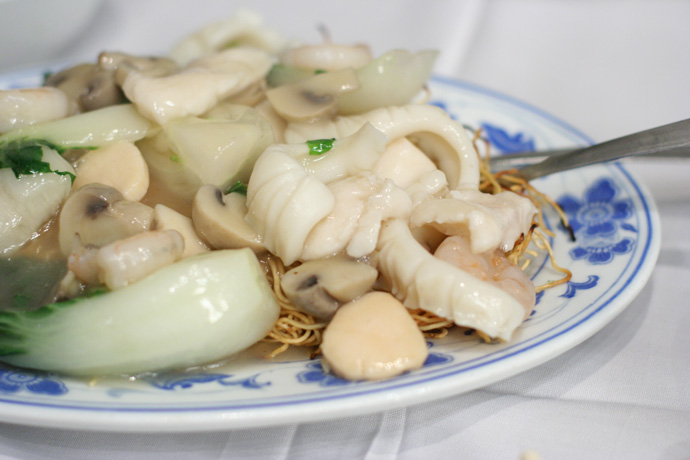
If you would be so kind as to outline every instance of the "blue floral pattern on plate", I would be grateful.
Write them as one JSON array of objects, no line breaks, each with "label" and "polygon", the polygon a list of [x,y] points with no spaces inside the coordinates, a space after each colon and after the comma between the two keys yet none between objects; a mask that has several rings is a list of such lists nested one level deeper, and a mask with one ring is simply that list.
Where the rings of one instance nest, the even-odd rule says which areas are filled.
[{"label": "blue floral pattern on plate", "polygon": [[[324,387],[343,386],[357,383],[342,379],[332,374],[325,371],[320,360],[307,363],[304,371],[299,372],[296,377],[298,382],[304,384],[317,384]],[[422,367],[428,367],[452,362],[454,358],[450,355],[437,352],[430,352]],[[431,342],[426,342],[429,349],[435,345]]]},{"label": "blue floral pattern on plate", "polygon": [[483,122],[482,127],[492,147],[506,154],[520,152],[531,151],[535,150],[535,139],[525,132],[517,132],[511,135],[507,129],[491,123]]},{"label": "blue floral pattern on plate", "polygon": [[579,290],[585,290],[594,288],[597,284],[599,280],[599,276],[595,275],[590,275],[585,282],[577,282],[570,280],[566,283],[566,292],[560,295],[561,297],[568,298],[572,298],[576,295]]},{"label": "blue floral pattern on plate", "polygon": [[23,370],[0,369],[0,393],[15,393],[24,391],[35,394],[54,396],[60,396],[69,392],[66,386],[60,379],[53,376],[45,375]]},{"label": "blue floral pattern on plate", "polygon": [[187,373],[175,374],[166,373],[159,374],[146,380],[154,387],[160,389],[169,391],[190,389],[197,384],[212,383],[216,383],[225,386],[238,386],[247,389],[259,389],[272,384],[269,382],[257,382],[258,374],[245,378],[237,378],[233,379],[233,375],[218,373]]},{"label": "blue floral pattern on plate", "polygon": [[626,198],[618,198],[619,192],[618,188],[610,178],[600,178],[585,190],[582,200],[568,194],[556,200],[568,217],[570,226],[577,239],[577,245],[570,250],[571,257],[576,260],[584,260],[590,264],[609,264],[616,255],[630,253],[635,243],[635,238],[620,236],[620,229],[636,233],[636,228],[625,220],[633,215],[633,207],[631,201]]}]

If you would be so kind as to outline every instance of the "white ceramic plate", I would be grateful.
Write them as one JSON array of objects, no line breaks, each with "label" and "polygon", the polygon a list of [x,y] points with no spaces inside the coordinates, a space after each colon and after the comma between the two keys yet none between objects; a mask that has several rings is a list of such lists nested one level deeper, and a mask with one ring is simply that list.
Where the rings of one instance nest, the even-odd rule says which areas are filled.
[{"label": "white ceramic plate", "polygon": [[[556,234],[553,244],[558,262],[572,270],[572,281],[540,294],[534,313],[521,326],[510,343],[494,345],[480,343],[476,337],[458,333],[430,344],[430,358],[422,369],[385,382],[347,382],[323,373],[318,360],[286,359],[276,362],[241,357],[223,366],[192,373],[162,375],[137,381],[99,381],[94,383],[0,367],[0,421],[63,428],[118,431],[187,431],[253,427],[338,418],[420,403],[482,387],[541,364],[582,342],[607,324],[628,305],[646,283],[659,252],[660,230],[654,203],[648,193],[621,165],[612,164],[582,169],[534,181],[534,185],[562,203],[573,224],[577,240],[572,243],[552,213],[547,213],[548,223]],[[569,126],[529,106],[496,93],[459,82],[436,78],[431,85],[433,100],[464,124],[483,128],[498,151],[506,152],[535,148],[539,149],[589,143],[587,138]],[[40,80],[36,71],[0,78],[0,87],[35,85]],[[536,285],[559,276],[543,261],[532,266]]]}]

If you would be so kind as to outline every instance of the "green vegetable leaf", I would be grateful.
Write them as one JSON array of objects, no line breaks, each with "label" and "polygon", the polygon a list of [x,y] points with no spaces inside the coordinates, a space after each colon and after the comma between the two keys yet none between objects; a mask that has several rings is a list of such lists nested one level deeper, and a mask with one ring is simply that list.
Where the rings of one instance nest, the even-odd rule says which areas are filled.
[{"label": "green vegetable leaf", "polygon": [[46,82],[54,75],[54,72],[50,70],[45,70],[42,75],[43,79],[43,85],[41,86],[45,86]]},{"label": "green vegetable leaf", "polygon": [[332,149],[335,138],[329,139],[322,139],[310,140],[306,142],[310,150],[309,155],[320,155],[327,152]]},{"label": "green vegetable leaf", "polygon": [[228,188],[225,192],[225,194],[236,193],[238,193],[246,196],[247,194],[247,185],[241,182],[242,181],[237,181],[237,182]]},{"label": "green vegetable leaf", "polygon": [[17,178],[23,175],[30,175],[38,173],[47,173],[51,172],[61,175],[68,175],[74,182],[75,176],[71,172],[52,170],[48,162],[43,161],[43,147],[45,146],[55,150],[62,155],[65,149],[43,140],[21,140],[15,140],[0,144],[0,168],[11,168]]}]

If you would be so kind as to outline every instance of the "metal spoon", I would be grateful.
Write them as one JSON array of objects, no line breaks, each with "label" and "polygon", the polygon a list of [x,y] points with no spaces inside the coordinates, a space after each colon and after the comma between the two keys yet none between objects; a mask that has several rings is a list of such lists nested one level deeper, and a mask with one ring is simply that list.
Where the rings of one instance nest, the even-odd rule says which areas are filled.
[{"label": "metal spoon", "polygon": [[575,150],[567,149],[545,152],[532,152],[520,154],[510,154],[490,158],[491,169],[494,171],[519,166],[517,174],[526,180],[530,180],[547,175],[592,164],[610,161],[630,156],[690,157],[690,119],[658,127]]}]

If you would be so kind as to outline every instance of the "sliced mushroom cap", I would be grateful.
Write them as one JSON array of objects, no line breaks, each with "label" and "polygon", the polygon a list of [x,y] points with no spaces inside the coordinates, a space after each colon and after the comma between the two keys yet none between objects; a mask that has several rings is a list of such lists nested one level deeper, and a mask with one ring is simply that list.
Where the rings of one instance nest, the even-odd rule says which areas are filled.
[{"label": "sliced mushroom cap", "polygon": [[77,175],[73,184],[73,189],[78,189],[89,183],[99,183],[113,187],[121,193],[126,200],[139,201],[145,196],[149,185],[149,176],[148,167],[140,151],[132,142],[117,142],[91,151],[81,157],[76,164]]},{"label": "sliced mushroom cap", "polygon": [[74,112],[86,112],[108,106],[126,102],[126,98],[114,79],[113,71],[102,68],[95,64],[82,64],[61,71],[49,77],[45,82],[45,86],[56,87],[68,95],[72,102]]},{"label": "sliced mushroom cap", "polygon": [[49,77],[45,82],[45,86],[58,88],[68,95],[72,103],[72,112],[86,112],[121,103],[128,101],[120,87],[130,72],[135,71],[153,77],[157,77],[167,75],[177,69],[176,65],[171,59],[160,57],[143,57],[133,56],[121,53],[104,52],[99,56],[97,64],[80,64],[61,71]]},{"label": "sliced mushroom cap", "polygon": [[318,74],[309,78],[268,90],[265,94],[276,112],[287,120],[295,122],[304,121],[312,121],[330,117],[335,115],[337,111],[337,96],[342,93],[358,89],[360,85],[354,69],[346,69],[341,71]]},{"label": "sliced mushroom cap", "polygon": [[234,249],[248,247],[258,253],[266,250],[259,236],[244,219],[247,213],[246,196],[239,193],[224,194],[221,189],[212,185],[204,185],[198,191],[195,196],[192,209],[192,222],[197,233],[212,247],[216,249]]},{"label": "sliced mushroom cap", "polygon": [[297,308],[320,319],[330,319],[341,304],[352,300],[368,292],[373,286],[378,275],[377,270],[368,264],[344,257],[333,257],[305,262],[301,265],[287,272],[281,280],[281,286],[286,295]]},{"label": "sliced mushroom cap", "polygon": [[74,192],[65,202],[59,216],[59,241],[62,252],[66,255],[71,254],[75,235],[79,235],[83,244],[88,245],[102,246],[112,242],[150,229],[153,213],[152,208],[136,201],[125,200],[120,192],[113,188],[102,184],[89,184]]},{"label": "sliced mushroom cap", "polygon": [[321,348],[323,355],[324,367],[341,377],[350,380],[379,380],[389,378],[407,371],[419,368],[423,365],[428,355],[428,351],[424,337],[405,307],[391,294],[382,292],[373,292],[340,307],[324,333]]}]

